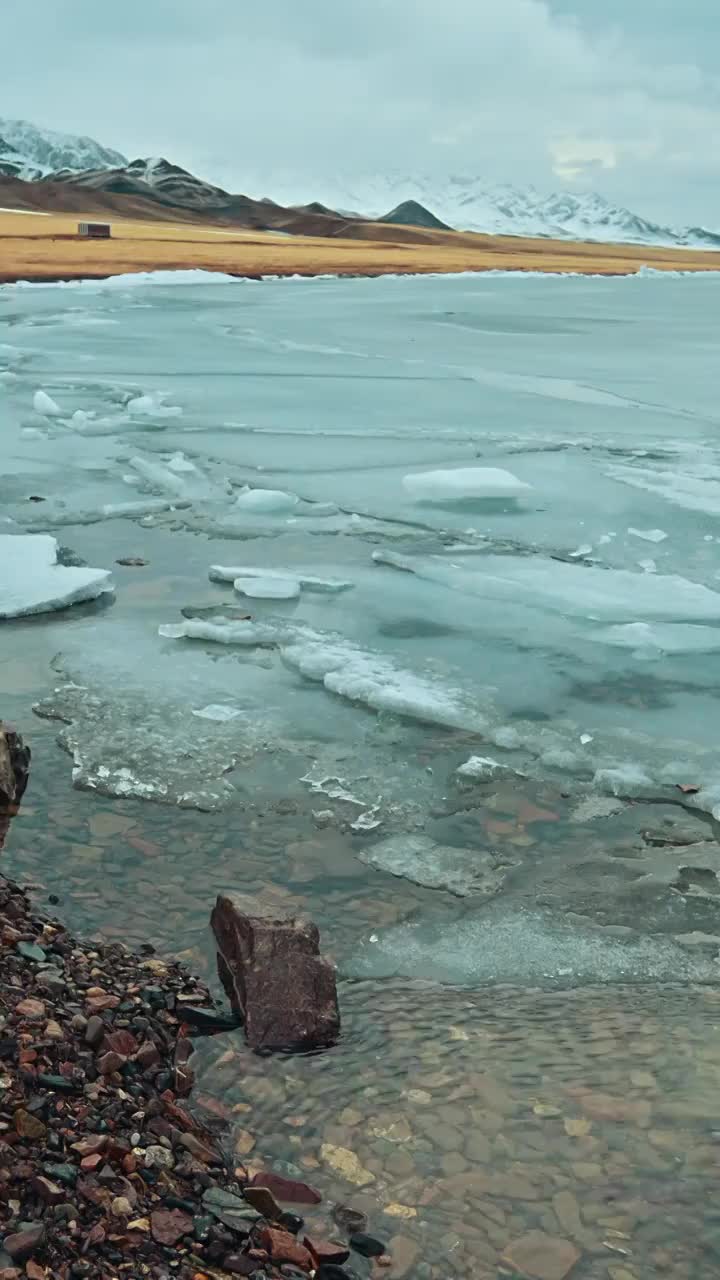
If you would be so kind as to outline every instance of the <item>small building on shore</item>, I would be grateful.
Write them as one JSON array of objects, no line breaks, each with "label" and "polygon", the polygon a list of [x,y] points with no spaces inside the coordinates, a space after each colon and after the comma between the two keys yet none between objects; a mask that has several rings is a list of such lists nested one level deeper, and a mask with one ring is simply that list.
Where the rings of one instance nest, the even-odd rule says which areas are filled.
[{"label": "small building on shore", "polygon": [[109,239],[112,235],[112,231],[111,224],[98,222],[80,222],[78,225],[78,234],[81,238],[102,239]]}]

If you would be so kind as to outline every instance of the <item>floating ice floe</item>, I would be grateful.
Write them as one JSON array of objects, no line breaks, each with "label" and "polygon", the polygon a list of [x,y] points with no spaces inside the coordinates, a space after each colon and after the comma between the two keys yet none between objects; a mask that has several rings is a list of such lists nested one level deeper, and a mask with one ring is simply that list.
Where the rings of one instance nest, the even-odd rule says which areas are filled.
[{"label": "floating ice floe", "polygon": [[300,500],[297,495],[289,493],[285,491],[246,487],[239,494],[235,503],[235,507],[245,511],[261,514],[278,514],[291,511],[297,506]]},{"label": "floating ice floe", "polygon": [[167,393],[161,392],[155,392],[134,397],[128,401],[126,407],[129,414],[136,416],[158,418],[173,418],[182,416],[183,411],[181,407],[166,404]]},{"label": "floating ice floe", "polygon": [[354,584],[345,580],[321,577],[304,573],[295,569],[287,572],[269,569],[263,569],[247,566],[228,566],[212,565],[209,571],[210,581],[235,583],[237,579],[247,580],[254,578],[287,580],[291,578],[298,581],[303,590],[322,593],[339,593],[351,589]]},{"label": "floating ice floe", "polygon": [[391,659],[360,648],[340,636],[322,633],[278,619],[261,623],[189,618],[180,624],[163,624],[158,633],[165,638],[201,640],[247,647],[265,645],[279,648],[284,663],[306,678],[322,684],[327,691],[350,701],[365,705],[378,712],[386,712],[422,722],[479,732],[487,730],[487,720],[476,698],[452,686],[395,666]]},{"label": "floating ice floe", "polygon": [[62,609],[72,604],[92,599],[114,590],[107,570],[84,567],[71,567],[58,563],[58,541],[51,536],[40,534],[0,535],[0,619],[15,618]]},{"label": "floating ice floe", "polygon": [[495,468],[460,468],[452,470],[440,470],[408,474],[403,479],[403,487],[415,500],[435,502],[475,499],[491,499],[516,498],[528,492],[531,487],[506,470]]},{"label": "floating ice floe", "polygon": [[230,487],[227,482],[219,483],[212,480],[201,471],[196,465],[181,453],[176,453],[165,462],[150,460],[137,456],[131,458],[129,464],[149,487],[187,500],[214,501],[227,500],[230,493]]},{"label": "floating ice floe", "polygon": [[604,628],[596,632],[592,637],[596,642],[633,650],[641,656],[656,656],[661,654],[708,653],[720,650],[720,628],[682,623],[654,623],[637,622]]},{"label": "floating ice floe", "polygon": [[421,886],[433,889],[444,889],[460,897],[472,895],[492,896],[499,891],[505,881],[505,874],[499,867],[497,859],[491,854],[473,849],[444,846],[423,835],[399,835],[360,851],[358,857],[368,865]]},{"label": "floating ice floe", "polygon": [[255,577],[239,577],[234,580],[234,588],[237,593],[248,598],[279,600],[296,599],[300,596],[301,584],[297,579],[285,578],[269,575],[259,575]]},{"label": "floating ice floe", "polygon": [[40,389],[35,392],[33,399],[33,406],[36,413],[47,418],[54,418],[63,416],[63,412],[59,405],[43,390]]},{"label": "floating ice floe", "polygon": [[516,770],[490,757],[471,756],[456,772],[460,778],[473,781],[484,781],[497,780],[511,776],[517,777],[521,775]]},{"label": "floating ice floe", "polygon": [[512,601],[574,616],[610,621],[636,620],[644,615],[647,620],[720,620],[720,593],[677,575],[640,574],[624,569],[609,569],[537,557],[527,558],[487,555],[470,564],[454,565],[438,557],[409,557],[390,551],[375,551],[373,560],[411,573],[460,593],[488,600]]},{"label": "floating ice floe", "polygon": [[668,535],[665,531],[656,528],[643,530],[632,527],[628,527],[629,534],[651,543],[659,543],[667,539]]}]

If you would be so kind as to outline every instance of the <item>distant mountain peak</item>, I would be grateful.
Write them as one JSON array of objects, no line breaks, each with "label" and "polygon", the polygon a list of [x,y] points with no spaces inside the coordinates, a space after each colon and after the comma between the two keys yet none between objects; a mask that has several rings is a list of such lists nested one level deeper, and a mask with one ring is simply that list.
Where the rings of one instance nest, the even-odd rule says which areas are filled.
[{"label": "distant mountain peak", "polygon": [[452,230],[450,226],[439,219],[428,209],[416,200],[410,199],[401,203],[378,220],[384,223],[405,225],[440,230]]},{"label": "distant mountain peak", "polygon": [[88,137],[72,135],[37,127],[28,121],[0,118],[0,137],[6,145],[5,149],[0,145],[0,172],[10,172],[10,165],[19,164],[19,171],[10,174],[32,180],[54,171],[63,170],[79,171],[87,169],[121,167],[127,164],[126,157]]}]

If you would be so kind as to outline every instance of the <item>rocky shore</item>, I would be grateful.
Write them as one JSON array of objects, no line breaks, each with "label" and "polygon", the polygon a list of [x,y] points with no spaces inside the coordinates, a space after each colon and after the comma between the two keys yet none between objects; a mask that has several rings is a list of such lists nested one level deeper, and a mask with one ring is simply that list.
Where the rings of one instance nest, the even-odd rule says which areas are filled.
[{"label": "rocky shore", "polygon": [[[211,1115],[201,1123],[191,1109],[193,1038],[223,1032],[240,1035],[238,1016],[217,1010],[206,987],[179,964],[158,959],[148,945],[136,954],[120,943],[100,945],[73,938],[60,922],[36,912],[26,892],[8,880],[0,880],[0,1280],[118,1279],[123,1276],[200,1280],[231,1276],[281,1277],[315,1275],[320,1280],[339,1280],[359,1274],[344,1265],[352,1253],[362,1269],[387,1263],[381,1243],[364,1234],[364,1215],[336,1205],[332,1216],[317,1207],[322,1197],[311,1186],[268,1170],[253,1175],[224,1147],[225,1117]],[[2,806],[9,817],[25,786],[29,755],[5,727],[0,732]],[[7,761],[11,760],[16,784],[14,791]]]}]

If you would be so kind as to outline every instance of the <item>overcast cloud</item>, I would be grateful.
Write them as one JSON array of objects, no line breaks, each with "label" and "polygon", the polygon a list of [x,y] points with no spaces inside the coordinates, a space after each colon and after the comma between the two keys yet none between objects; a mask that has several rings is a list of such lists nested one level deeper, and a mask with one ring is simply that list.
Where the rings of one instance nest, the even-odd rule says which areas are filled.
[{"label": "overcast cloud", "polygon": [[717,0],[443,0],[354,0],[275,0],[262,5],[242,0],[126,0],[116,5],[90,0],[7,0],[2,17],[3,67],[0,85],[0,115],[24,117],[49,127],[90,134],[132,156],[160,153],[241,191],[259,179],[270,194],[273,173],[295,171],[324,175],[388,172],[483,175],[489,182],[535,183],[540,189],[592,189],[648,215],[720,228],[720,10]]}]

